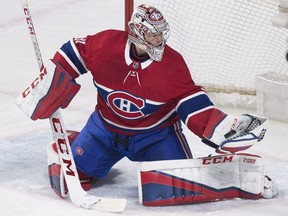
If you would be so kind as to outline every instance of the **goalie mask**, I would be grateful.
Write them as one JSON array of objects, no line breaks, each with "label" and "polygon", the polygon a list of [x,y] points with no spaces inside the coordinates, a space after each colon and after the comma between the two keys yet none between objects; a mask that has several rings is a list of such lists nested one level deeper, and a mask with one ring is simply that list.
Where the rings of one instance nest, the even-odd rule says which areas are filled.
[{"label": "goalie mask", "polygon": [[[163,57],[164,47],[169,36],[170,31],[169,24],[168,24],[160,11],[154,7],[144,4],[137,7],[133,13],[130,21],[128,25],[130,29],[129,36],[130,41],[132,42],[141,49],[147,52],[151,59],[155,61],[160,62]],[[151,44],[151,38],[153,41],[153,37],[155,39],[155,43]],[[158,43],[159,37],[161,37],[161,41]],[[149,39],[149,43],[147,39]],[[157,43],[156,41],[157,37]]]}]

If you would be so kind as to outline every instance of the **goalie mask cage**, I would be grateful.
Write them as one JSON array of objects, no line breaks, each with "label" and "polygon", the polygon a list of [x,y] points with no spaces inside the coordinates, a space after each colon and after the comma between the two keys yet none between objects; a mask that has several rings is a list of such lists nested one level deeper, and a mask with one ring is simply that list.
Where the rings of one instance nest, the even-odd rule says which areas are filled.
[{"label": "goalie mask cage", "polygon": [[[287,49],[286,45],[287,31],[283,29],[272,26],[271,20],[273,16],[278,15],[278,0],[166,0],[125,0],[125,24],[129,21],[134,8],[139,5],[144,3],[154,6],[160,10],[170,25],[171,32],[168,40],[168,44],[182,54],[189,68],[194,81],[199,85],[204,86],[209,95],[216,95],[215,92],[233,96],[229,100],[237,98],[243,98],[238,101],[228,101],[223,103],[236,103],[237,106],[249,107],[249,104],[255,108],[255,101],[249,102],[247,98],[255,98],[256,91],[255,86],[256,75],[271,72],[283,74],[288,74],[288,67],[285,56]],[[221,95],[220,100],[218,96],[217,102],[224,100]]]}]

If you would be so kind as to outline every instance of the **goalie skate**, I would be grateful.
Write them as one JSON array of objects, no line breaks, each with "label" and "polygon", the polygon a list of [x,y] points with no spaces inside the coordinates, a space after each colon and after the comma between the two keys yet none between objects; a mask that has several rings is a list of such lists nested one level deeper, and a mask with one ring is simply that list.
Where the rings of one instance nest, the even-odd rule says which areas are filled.
[{"label": "goalie skate", "polygon": [[264,187],[262,196],[263,198],[268,199],[275,198],[278,194],[278,189],[275,181],[270,178],[271,177],[265,176],[264,179]]}]

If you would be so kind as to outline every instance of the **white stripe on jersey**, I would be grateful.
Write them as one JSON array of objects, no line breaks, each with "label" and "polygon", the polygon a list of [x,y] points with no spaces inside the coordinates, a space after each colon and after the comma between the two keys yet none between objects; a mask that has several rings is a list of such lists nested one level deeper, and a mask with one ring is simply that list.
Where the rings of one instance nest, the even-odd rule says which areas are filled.
[{"label": "white stripe on jersey", "polygon": [[[124,57],[125,57],[125,61],[127,65],[130,65],[133,61],[130,57],[130,53],[131,41],[128,39],[126,43]],[[146,68],[152,63],[153,63],[153,60],[151,59],[146,60],[145,62],[141,62],[141,68],[142,70]]]},{"label": "white stripe on jersey", "polygon": [[75,53],[77,57],[81,63],[83,67],[84,67],[86,71],[90,71],[86,68],[86,66],[83,60],[83,59],[80,54],[74,43],[74,42],[71,38],[70,42],[71,46],[72,46],[73,50]]},{"label": "white stripe on jersey", "polygon": [[66,61],[74,70],[78,75],[82,75],[78,69],[74,64],[65,53],[65,51],[64,53],[61,49],[59,50],[58,51],[58,52]]},{"label": "white stripe on jersey", "polygon": [[191,99],[196,97],[200,95],[207,95],[205,92],[201,91],[199,92],[198,92],[194,94],[188,96],[180,100],[176,106],[176,110],[178,110],[178,107],[184,102]]},{"label": "white stripe on jersey", "polygon": [[[105,90],[105,91],[110,93],[111,92],[116,90],[114,90],[109,88],[97,83],[94,79],[93,81],[94,83],[97,87],[102,89]],[[153,105],[162,105],[166,103],[164,102],[160,102],[154,101],[147,99],[145,99],[146,103]]]},{"label": "white stripe on jersey", "polygon": [[185,120],[185,124],[188,125],[188,122],[190,118],[191,117],[205,111],[211,109],[216,108],[213,106],[210,106],[206,107],[195,112],[189,114]]},{"label": "white stripe on jersey", "polygon": [[169,118],[175,111],[175,109],[172,110],[165,116],[157,122],[151,125],[144,127],[137,127],[137,129],[134,125],[134,127],[129,127],[117,124],[103,117],[102,112],[101,114],[101,110],[99,110],[99,112],[101,116],[105,121],[111,125],[121,129],[130,130],[148,130],[153,128],[159,125]]}]

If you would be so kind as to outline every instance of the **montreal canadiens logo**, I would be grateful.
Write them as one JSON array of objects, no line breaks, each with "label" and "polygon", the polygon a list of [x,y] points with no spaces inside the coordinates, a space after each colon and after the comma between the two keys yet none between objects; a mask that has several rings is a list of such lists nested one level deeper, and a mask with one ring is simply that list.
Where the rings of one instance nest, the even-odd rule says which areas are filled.
[{"label": "montreal canadiens logo", "polygon": [[76,151],[75,149],[77,155],[78,155],[82,156],[84,152],[84,150],[80,147],[76,147]]},{"label": "montreal canadiens logo", "polygon": [[152,12],[148,14],[147,19],[149,22],[149,23],[153,24],[157,24],[161,23],[165,21],[163,16],[162,13],[157,10],[156,10],[152,11]]},{"label": "montreal canadiens logo", "polygon": [[141,111],[145,106],[145,101],[141,98],[135,96],[125,92],[119,91],[114,91],[108,95],[107,100],[108,104],[113,111],[118,115],[124,118],[129,119],[137,119],[143,117],[144,115]]}]

